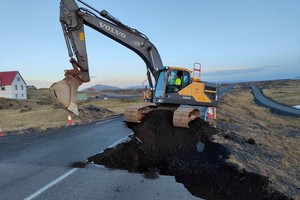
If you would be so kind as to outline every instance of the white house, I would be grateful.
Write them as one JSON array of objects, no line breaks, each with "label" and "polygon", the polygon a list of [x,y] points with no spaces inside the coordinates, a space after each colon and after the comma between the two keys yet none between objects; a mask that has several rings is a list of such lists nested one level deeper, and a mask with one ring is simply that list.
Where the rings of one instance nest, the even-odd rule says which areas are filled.
[{"label": "white house", "polygon": [[0,97],[16,99],[27,99],[27,92],[26,83],[18,71],[10,71],[6,72],[0,72]]}]

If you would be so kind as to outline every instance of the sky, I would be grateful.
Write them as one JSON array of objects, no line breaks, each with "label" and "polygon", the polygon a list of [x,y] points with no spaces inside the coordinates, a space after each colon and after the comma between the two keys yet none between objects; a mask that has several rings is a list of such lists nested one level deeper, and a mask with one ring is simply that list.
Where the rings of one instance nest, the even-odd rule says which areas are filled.
[{"label": "sky", "polygon": [[[143,1],[139,0],[84,0],[90,5],[100,11],[104,9],[123,23],[144,33],[158,49],[164,65],[183,67],[192,69],[194,62],[202,63],[202,80],[211,82],[254,81],[300,77],[300,0],[294,0],[162,0]],[[28,85],[34,85],[39,88],[48,87],[53,83],[64,78],[64,69],[71,69],[68,54],[59,20],[59,0],[14,0],[8,1],[0,0],[1,4],[0,59],[0,71],[13,71],[18,70]],[[87,27],[85,30],[91,80],[80,87],[86,88],[92,85],[101,84],[116,86],[123,88],[135,85],[141,85],[146,78],[146,66],[140,57],[132,51],[99,33]]]}]

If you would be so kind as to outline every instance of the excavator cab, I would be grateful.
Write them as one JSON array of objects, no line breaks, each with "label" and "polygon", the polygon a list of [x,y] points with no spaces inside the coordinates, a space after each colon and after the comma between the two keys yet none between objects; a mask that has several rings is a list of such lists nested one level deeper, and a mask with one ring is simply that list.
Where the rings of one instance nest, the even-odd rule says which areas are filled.
[{"label": "excavator cab", "polygon": [[186,69],[181,68],[169,67],[164,67],[159,73],[156,83],[154,94],[154,98],[163,98],[167,95],[166,94],[178,92],[190,82],[189,78],[189,74],[186,70]]},{"label": "excavator cab", "polygon": [[190,82],[190,75],[188,71],[185,70],[187,69],[175,69],[169,68],[169,70],[167,70],[167,76],[166,89],[166,93],[172,93],[180,91],[183,88],[187,86]]},{"label": "excavator cab", "polygon": [[199,77],[197,80],[199,81],[193,81],[197,78],[191,76],[191,71],[185,68],[175,67],[166,67],[161,70],[157,79],[154,93],[153,98],[153,103],[162,104],[184,105],[207,106],[216,106],[217,102],[217,88],[215,84],[201,82]]}]

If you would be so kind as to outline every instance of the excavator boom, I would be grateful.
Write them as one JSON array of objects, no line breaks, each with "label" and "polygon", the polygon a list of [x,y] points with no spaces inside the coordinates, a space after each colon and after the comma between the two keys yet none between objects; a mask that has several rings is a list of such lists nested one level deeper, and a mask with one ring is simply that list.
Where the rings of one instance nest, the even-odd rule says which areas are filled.
[{"label": "excavator boom", "polygon": [[[139,31],[124,24],[110,14],[106,10],[99,11],[80,0],[61,0],[60,5],[60,20],[70,59],[73,68],[69,70],[65,70],[65,78],[53,84],[50,88],[51,93],[55,100],[66,109],[77,115],[79,114],[76,99],[78,87],[83,83],[90,81],[89,68],[84,28],[87,26],[133,51],[145,62],[148,81],[150,88],[150,94],[147,100],[156,104],[156,106],[144,108],[139,106],[128,108],[125,112],[125,122],[139,122],[146,112],[156,109],[171,109],[174,113],[174,125],[184,127],[188,127],[189,122],[200,115],[198,111],[193,108],[177,108],[181,105],[206,106],[217,107],[217,101],[218,91],[217,86],[200,81],[200,77],[191,77],[191,71],[185,68],[163,66],[161,58],[157,49],[150,41],[147,36]],[[178,80],[175,82],[171,80],[176,76]],[[79,7],[77,3],[78,2],[84,7]],[[193,72],[197,71],[194,66]]]},{"label": "excavator boom", "polygon": [[65,108],[77,115],[78,115],[78,109],[76,103],[76,96],[78,87],[83,83],[90,81],[89,69],[85,38],[84,25],[88,26],[106,36],[112,39],[130,49],[136,53],[142,58],[146,65],[148,81],[150,88],[154,89],[151,77],[157,78],[159,71],[164,66],[156,48],[149,40],[146,36],[137,30],[125,25],[104,10],[100,12],[80,0],[77,0],[88,8],[79,7],[75,0],[61,0],[60,7],[60,20],[62,28],[73,69],[69,70],[65,70],[65,78],[62,80],[53,84],[50,88],[50,90],[54,99]]}]

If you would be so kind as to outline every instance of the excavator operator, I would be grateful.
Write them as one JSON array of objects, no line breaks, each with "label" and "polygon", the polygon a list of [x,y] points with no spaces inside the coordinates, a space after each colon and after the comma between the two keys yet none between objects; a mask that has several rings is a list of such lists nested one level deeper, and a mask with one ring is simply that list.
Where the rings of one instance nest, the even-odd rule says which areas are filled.
[{"label": "excavator operator", "polygon": [[177,76],[175,80],[175,85],[180,86],[182,81],[181,80],[182,75],[182,71],[178,71],[177,74]]},{"label": "excavator operator", "polygon": [[180,86],[182,82],[181,77],[182,79],[182,73],[183,75],[182,71],[172,70],[171,72],[170,70],[168,81],[169,79],[168,84],[169,85],[171,85]]},{"label": "excavator operator", "polygon": [[176,92],[180,90],[181,90],[182,82],[181,78],[182,78],[183,73],[182,71],[172,70],[169,74],[169,79],[167,87],[167,93],[171,93]]}]

